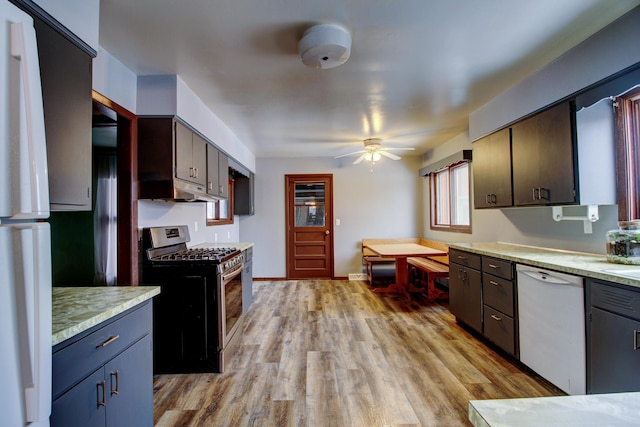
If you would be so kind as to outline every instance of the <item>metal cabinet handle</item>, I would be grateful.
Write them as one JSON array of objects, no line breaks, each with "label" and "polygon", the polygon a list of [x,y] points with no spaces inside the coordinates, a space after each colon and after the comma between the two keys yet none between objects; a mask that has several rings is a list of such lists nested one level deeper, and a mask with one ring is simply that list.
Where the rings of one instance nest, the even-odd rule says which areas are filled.
[{"label": "metal cabinet handle", "polygon": [[[110,373],[111,381],[111,395],[118,395],[119,393],[119,371],[117,370],[115,371]],[[115,390],[113,387],[113,377],[115,377]]]},{"label": "metal cabinet handle", "polygon": [[[539,196],[540,201],[542,199],[549,200],[550,189],[546,189],[546,188],[540,187],[539,189],[538,187]],[[544,194],[545,193],[546,193],[546,195]],[[544,193],[543,192],[544,191]]]},{"label": "metal cabinet handle", "polygon": [[207,184],[207,189],[211,191],[213,189],[212,182],[213,181],[208,181]]},{"label": "metal cabinet handle", "polygon": [[492,314],[491,317],[493,319],[497,321],[501,321],[503,319],[500,317]]},{"label": "metal cabinet handle", "polygon": [[499,267],[495,265],[491,264],[488,264],[489,267],[494,269],[498,269]]},{"label": "metal cabinet handle", "polygon": [[493,281],[488,282],[492,285],[496,286],[500,286],[499,285],[498,283],[494,281]]},{"label": "metal cabinet handle", "polygon": [[96,346],[96,348],[104,347],[110,344],[119,338],[119,335],[116,335],[112,336],[108,339],[102,343]]},{"label": "metal cabinet handle", "polygon": [[491,196],[491,204],[497,204],[497,195],[492,193]]},{"label": "metal cabinet handle", "polygon": [[638,334],[640,331],[636,330],[634,330],[633,337],[634,335],[634,339],[633,348],[634,350],[638,350]]},{"label": "metal cabinet handle", "polygon": [[[97,404],[99,408],[101,406],[106,407],[106,381],[100,381],[102,382],[97,383],[97,393],[98,399]],[[102,389],[102,399],[101,401],[99,397],[100,395],[100,389]]]},{"label": "metal cabinet handle", "polygon": [[457,258],[461,260],[465,260],[468,258],[465,256],[458,255]]}]

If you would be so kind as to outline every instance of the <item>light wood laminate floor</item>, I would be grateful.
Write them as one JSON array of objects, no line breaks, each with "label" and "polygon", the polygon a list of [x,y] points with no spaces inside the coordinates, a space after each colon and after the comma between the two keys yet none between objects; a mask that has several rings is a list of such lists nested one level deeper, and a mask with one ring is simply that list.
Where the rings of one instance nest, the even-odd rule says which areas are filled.
[{"label": "light wood laminate floor", "polygon": [[154,417],[157,426],[468,426],[468,401],[472,399],[535,397],[563,394],[558,389],[514,365],[458,325],[446,306],[427,303],[423,296],[414,295],[412,301],[401,295],[373,293],[362,281],[254,281],[254,302],[245,319],[242,343],[225,374],[200,374],[158,375],[154,377]]}]

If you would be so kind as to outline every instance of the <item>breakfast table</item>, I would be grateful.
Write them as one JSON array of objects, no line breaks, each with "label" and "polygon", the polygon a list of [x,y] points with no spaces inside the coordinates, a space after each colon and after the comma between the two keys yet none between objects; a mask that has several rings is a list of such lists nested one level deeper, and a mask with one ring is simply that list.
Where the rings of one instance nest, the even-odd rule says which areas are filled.
[{"label": "breakfast table", "polygon": [[407,257],[422,257],[447,255],[446,251],[415,243],[384,243],[382,244],[372,244],[367,246],[370,250],[383,257],[395,259],[395,283],[386,287],[374,288],[373,293],[401,293],[409,297],[409,291],[423,290],[411,286],[408,280],[408,270]]}]

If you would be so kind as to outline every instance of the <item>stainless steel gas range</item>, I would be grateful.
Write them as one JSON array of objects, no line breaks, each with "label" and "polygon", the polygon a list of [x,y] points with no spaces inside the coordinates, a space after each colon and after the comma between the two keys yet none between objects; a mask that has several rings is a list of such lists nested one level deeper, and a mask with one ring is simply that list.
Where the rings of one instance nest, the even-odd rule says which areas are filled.
[{"label": "stainless steel gas range", "polygon": [[143,228],[143,248],[145,252],[142,281],[146,284],[157,284],[161,286],[161,293],[154,301],[154,373],[223,372],[227,361],[239,343],[242,320],[242,285],[243,255],[237,248],[221,246],[186,248],[190,238],[187,225]]}]

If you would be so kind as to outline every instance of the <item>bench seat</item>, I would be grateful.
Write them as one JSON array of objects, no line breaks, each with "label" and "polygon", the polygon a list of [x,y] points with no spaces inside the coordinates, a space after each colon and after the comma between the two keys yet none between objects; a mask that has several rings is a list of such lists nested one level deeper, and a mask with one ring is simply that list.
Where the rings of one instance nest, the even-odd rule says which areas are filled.
[{"label": "bench seat", "polygon": [[407,261],[410,271],[410,276],[419,271],[426,280],[427,293],[429,301],[433,301],[440,299],[448,298],[448,293],[436,288],[435,280],[441,278],[448,278],[449,274],[449,266],[446,264],[422,257],[408,257]]}]

